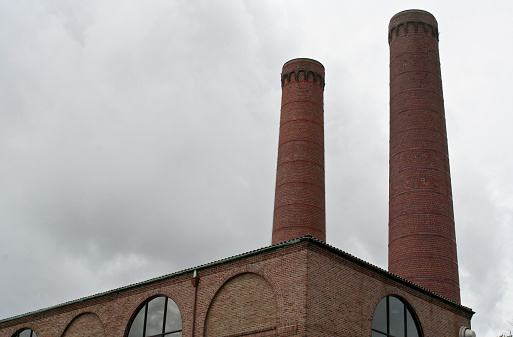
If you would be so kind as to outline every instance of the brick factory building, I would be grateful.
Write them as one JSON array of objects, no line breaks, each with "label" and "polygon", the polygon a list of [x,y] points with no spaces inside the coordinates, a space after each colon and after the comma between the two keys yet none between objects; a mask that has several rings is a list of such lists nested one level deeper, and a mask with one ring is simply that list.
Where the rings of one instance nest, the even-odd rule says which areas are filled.
[{"label": "brick factory building", "polygon": [[389,27],[390,61],[390,131],[389,272],[326,244],[323,111],[324,67],[319,62],[309,59],[295,59],[285,63],[281,74],[282,98],[272,242],[271,246],[150,280],[0,321],[0,337],[105,337],[224,336],[369,336],[425,337],[438,336],[472,337],[476,335],[470,328],[473,311],[460,303],[459,283],[445,119],[438,49],[438,26],[434,17],[425,11],[411,10],[398,13],[391,19]]}]

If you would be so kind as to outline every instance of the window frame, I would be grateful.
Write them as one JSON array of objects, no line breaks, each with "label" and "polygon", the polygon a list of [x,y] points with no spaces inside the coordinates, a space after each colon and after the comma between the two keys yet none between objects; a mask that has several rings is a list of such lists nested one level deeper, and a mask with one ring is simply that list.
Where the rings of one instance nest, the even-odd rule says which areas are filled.
[{"label": "window frame", "polygon": [[[179,332],[182,333],[183,329],[183,322],[181,312],[178,307],[175,301],[169,297],[165,295],[157,295],[151,297],[147,299],[142,303],[138,307],[134,312],[129,322],[124,336],[128,337],[132,328],[134,322],[142,310],[144,310],[144,314],[142,330],[142,335],[136,337],[167,337]],[[146,333],[148,314],[149,303],[158,298],[164,298],[164,309],[162,323],[162,332],[156,334],[148,335]],[[166,321],[168,317],[168,305],[169,301],[173,302],[176,306],[180,317],[181,325],[181,329],[169,331],[165,331],[166,327]]]},{"label": "window frame", "polygon": [[[371,334],[376,333],[380,335],[378,336],[395,337],[395,335],[391,334],[390,305],[390,298],[393,298],[399,301],[403,306],[403,317],[404,337],[408,337],[408,312],[411,316],[419,337],[424,337],[423,331],[421,327],[420,322],[416,313],[408,302],[402,298],[398,296],[394,295],[387,295],[380,300],[376,306],[373,313],[371,329]],[[386,327],[387,331],[385,332],[374,328],[374,318],[379,305],[383,300],[386,300],[385,308],[386,322]]]}]

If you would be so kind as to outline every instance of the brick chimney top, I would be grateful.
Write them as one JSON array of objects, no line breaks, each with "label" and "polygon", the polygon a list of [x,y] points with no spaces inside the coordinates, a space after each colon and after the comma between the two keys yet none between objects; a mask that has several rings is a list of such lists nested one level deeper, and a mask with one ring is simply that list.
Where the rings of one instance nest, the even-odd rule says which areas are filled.
[{"label": "brick chimney top", "polygon": [[409,32],[419,32],[419,31],[430,34],[438,40],[438,25],[437,21],[433,15],[427,11],[415,9],[410,9],[398,13],[391,18],[388,29],[389,33],[389,43],[396,37],[400,35],[401,32],[405,34]]}]

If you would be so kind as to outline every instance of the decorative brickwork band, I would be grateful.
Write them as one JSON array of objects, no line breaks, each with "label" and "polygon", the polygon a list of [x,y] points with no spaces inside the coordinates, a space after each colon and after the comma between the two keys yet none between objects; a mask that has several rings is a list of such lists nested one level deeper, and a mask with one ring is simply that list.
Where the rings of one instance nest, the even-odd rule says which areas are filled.
[{"label": "decorative brickwork band", "polygon": [[292,70],[286,73],[282,73],[282,77],[281,84],[282,82],[282,87],[284,86],[286,81],[291,82],[292,75],[297,82],[300,75],[300,73],[303,73],[303,78],[309,79],[312,78],[314,82],[320,81],[319,82],[319,84],[324,88],[325,84],[324,80],[324,76],[311,70],[302,68],[303,69],[298,69]]},{"label": "decorative brickwork band", "polygon": [[436,19],[429,13],[421,10],[407,10],[397,14],[391,19],[389,27],[390,61],[390,121],[389,194],[389,271],[447,298],[460,304],[460,295],[452,195],[443,97],[438,45],[438,27]]},{"label": "decorative brickwork band", "polygon": [[389,26],[389,33],[388,38],[389,44],[393,38],[400,36],[401,29],[403,34],[414,33],[422,33],[431,35],[438,40],[439,36],[438,28],[430,23],[422,21],[416,21],[411,20],[407,21],[399,22],[393,25]]},{"label": "decorative brickwork band", "polygon": [[282,88],[282,99],[278,157],[273,226],[272,245],[309,234],[325,242],[325,202],[323,109],[324,67],[319,62],[309,59],[295,59],[286,63],[283,67],[281,78]]}]

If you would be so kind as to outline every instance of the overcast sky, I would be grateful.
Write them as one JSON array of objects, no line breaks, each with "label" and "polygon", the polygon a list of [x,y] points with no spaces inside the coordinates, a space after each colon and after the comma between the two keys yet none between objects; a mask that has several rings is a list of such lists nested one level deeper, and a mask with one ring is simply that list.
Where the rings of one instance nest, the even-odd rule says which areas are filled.
[{"label": "overcast sky", "polygon": [[390,18],[403,9],[418,8],[430,11],[439,21],[440,45],[458,247],[462,304],[476,311],[472,325],[480,337],[492,337],[513,328],[513,216],[513,139],[510,129],[513,122],[513,34],[511,1],[414,1],[410,0],[368,1],[265,1],[160,0],[16,1],[0,0],[0,283],[0,319],[46,307],[270,245],[271,236],[281,94],[280,73],[285,61],[304,56],[320,61],[326,68],[325,111],[327,243],[387,269],[389,76],[387,30]]}]

